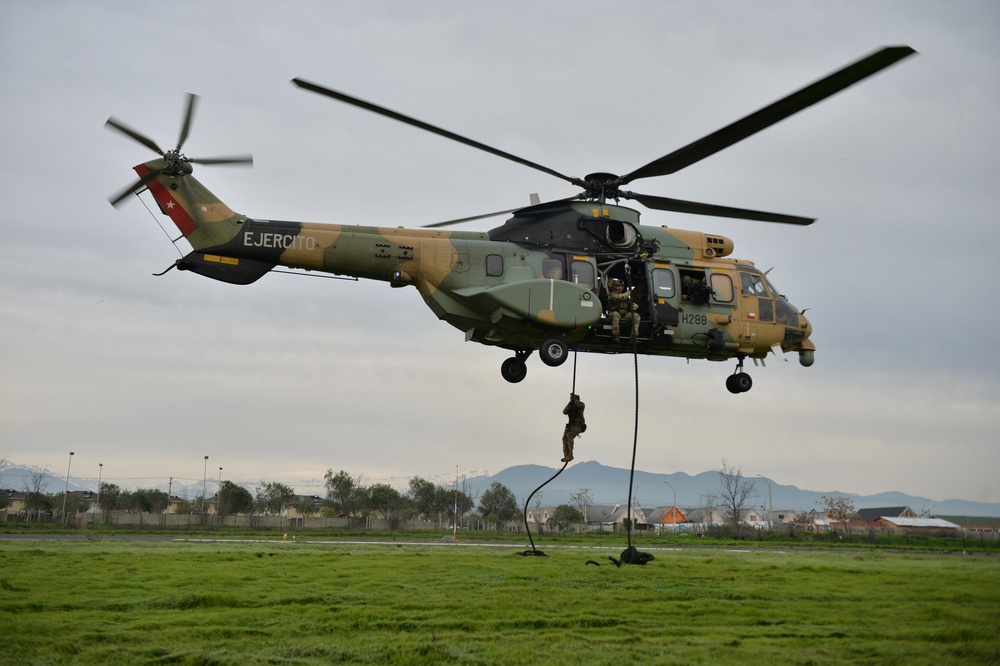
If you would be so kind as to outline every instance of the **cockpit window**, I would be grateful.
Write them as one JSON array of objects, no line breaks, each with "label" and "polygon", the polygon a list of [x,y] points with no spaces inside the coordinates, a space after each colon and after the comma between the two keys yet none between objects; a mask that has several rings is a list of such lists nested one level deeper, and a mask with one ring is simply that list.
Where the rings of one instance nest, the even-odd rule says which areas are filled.
[{"label": "cockpit window", "polygon": [[776,317],[777,322],[786,326],[798,328],[799,324],[799,314],[797,310],[783,298],[780,298],[775,301]]},{"label": "cockpit window", "polygon": [[763,280],[772,295],[778,298],[783,297],[783,292],[779,291],[766,275],[762,275]]},{"label": "cockpit window", "polygon": [[754,273],[740,272],[742,294],[750,296],[769,296],[762,274]]}]

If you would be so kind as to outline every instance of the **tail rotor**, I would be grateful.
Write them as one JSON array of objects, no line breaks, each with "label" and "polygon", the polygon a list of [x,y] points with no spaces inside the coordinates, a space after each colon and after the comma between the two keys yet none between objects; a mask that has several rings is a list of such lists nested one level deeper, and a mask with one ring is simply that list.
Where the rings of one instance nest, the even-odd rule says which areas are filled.
[{"label": "tail rotor", "polygon": [[185,113],[176,147],[172,150],[163,150],[155,141],[111,116],[105,123],[105,127],[118,132],[160,155],[163,162],[150,169],[135,182],[108,198],[110,203],[116,207],[131,194],[143,189],[147,184],[162,174],[180,176],[192,173],[191,164],[212,165],[245,165],[252,166],[253,159],[251,154],[205,158],[190,158],[182,153],[182,147],[189,134],[198,100],[198,95],[188,93]]}]

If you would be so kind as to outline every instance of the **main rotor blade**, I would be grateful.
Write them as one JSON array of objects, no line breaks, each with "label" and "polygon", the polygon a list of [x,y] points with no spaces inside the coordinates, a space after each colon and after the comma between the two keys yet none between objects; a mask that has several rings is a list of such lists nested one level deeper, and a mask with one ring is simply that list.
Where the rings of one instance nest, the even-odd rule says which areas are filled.
[{"label": "main rotor blade", "polygon": [[457,224],[511,213],[521,209],[519,208],[505,210],[450,220],[422,226],[422,228],[439,228]]},{"label": "main rotor blade", "polygon": [[[438,228],[452,225],[464,222],[472,221],[512,213],[539,205],[535,203],[527,207],[521,206],[521,207],[461,218],[425,225],[421,228]],[[581,195],[573,195],[575,196],[545,202],[545,205],[556,203],[578,200]]]},{"label": "main rotor blade", "polygon": [[776,123],[849,87],[915,53],[910,46],[895,46],[884,48],[794,93],[765,107],[734,123],[652,162],[622,177],[622,184],[638,179],[672,174],[720,151]]},{"label": "main rotor blade", "polygon": [[292,82],[299,87],[372,112],[393,119],[497,156],[540,171],[577,185],[583,185],[579,179],[567,176],[549,168],[451,132],[386,108],[330,89],[304,80],[296,77]]},{"label": "main rotor blade", "polygon": [[115,196],[108,198],[111,205],[115,207],[131,194],[145,186],[159,175],[160,171],[150,171],[137,181],[120,192]]},{"label": "main rotor blade", "polygon": [[239,155],[226,157],[204,158],[189,158],[188,161],[192,163],[206,165],[231,164],[247,164],[252,166],[253,162],[252,154]]},{"label": "main rotor blade", "polygon": [[109,127],[118,131],[147,147],[159,154],[163,155],[164,151],[151,139],[110,116],[106,122],[105,127]]},{"label": "main rotor blade", "polygon": [[700,215],[799,225],[805,226],[815,222],[815,218],[810,218],[708,204],[664,197],[639,194],[631,192],[623,193],[623,195],[653,209]]},{"label": "main rotor blade", "polygon": [[180,153],[183,144],[186,140],[189,132],[198,98],[198,96],[192,93],[187,94],[188,100],[187,107],[185,116],[175,151]]}]

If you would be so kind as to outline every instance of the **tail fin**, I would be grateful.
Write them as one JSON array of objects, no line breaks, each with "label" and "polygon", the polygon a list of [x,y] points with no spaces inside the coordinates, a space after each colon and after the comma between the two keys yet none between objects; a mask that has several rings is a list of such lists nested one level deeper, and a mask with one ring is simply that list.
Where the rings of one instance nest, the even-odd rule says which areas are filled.
[{"label": "tail fin", "polygon": [[193,170],[190,163],[185,163],[179,172],[165,168],[166,160],[159,159],[138,165],[133,169],[143,179],[153,173],[157,173],[146,185],[156,201],[162,213],[169,217],[196,251],[223,245],[237,235],[246,216],[236,213],[220,200],[191,175]]}]

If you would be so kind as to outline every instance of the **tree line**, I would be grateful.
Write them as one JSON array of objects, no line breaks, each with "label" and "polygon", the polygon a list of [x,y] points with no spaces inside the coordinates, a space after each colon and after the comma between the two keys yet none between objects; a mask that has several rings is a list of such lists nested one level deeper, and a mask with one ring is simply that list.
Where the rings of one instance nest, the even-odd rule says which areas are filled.
[{"label": "tree line", "polygon": [[[464,518],[475,516],[485,523],[499,524],[517,519],[520,513],[514,493],[500,482],[493,482],[477,500],[464,491],[436,484],[419,476],[411,478],[406,491],[402,492],[385,483],[364,484],[362,476],[328,469],[324,477],[325,497],[318,501],[298,498],[291,486],[275,481],[259,482],[253,492],[228,480],[222,481],[215,499],[201,496],[174,503],[173,512],[183,514],[206,514],[211,506],[218,515],[278,515],[288,507],[294,507],[298,514],[306,517],[313,516],[362,518],[373,517],[389,520]],[[719,473],[721,492],[706,499],[707,507],[719,506],[726,521],[739,538],[742,528],[740,517],[757,493],[753,481],[743,476],[741,468],[724,461]],[[113,483],[101,482],[96,502],[103,512],[162,513],[170,506],[169,494],[156,488],[124,489]],[[34,516],[58,513],[65,502],[66,514],[77,513],[76,496],[44,493],[44,488],[48,470],[38,470],[25,482],[23,511]],[[587,499],[573,495],[574,504],[556,506],[551,522],[562,527],[585,521],[581,508],[587,504]],[[831,519],[846,525],[856,510],[847,497],[824,497],[826,510]],[[6,496],[0,494],[0,509],[5,508]],[[0,456],[0,468],[7,461]]]},{"label": "tree line", "polygon": [[[362,476],[328,469],[324,477],[325,496],[319,500],[298,497],[292,487],[276,481],[259,482],[253,492],[229,480],[222,481],[214,499],[200,495],[191,500],[174,501],[172,511],[181,514],[207,513],[211,507],[217,515],[278,515],[291,506],[303,517],[313,516],[362,518],[373,517],[391,520],[422,518],[430,520],[439,519],[450,523],[455,518],[461,520],[474,515],[484,522],[498,524],[518,518],[519,510],[514,492],[496,481],[476,499],[463,490],[445,487],[418,476],[410,479],[406,491],[401,491],[383,482],[365,484]],[[155,488],[124,489],[114,483],[100,482],[95,502],[103,512],[162,513],[172,506],[168,492]],[[31,516],[59,514],[65,501],[66,514],[72,515],[88,507],[77,506],[78,499],[74,494],[44,493],[47,470],[39,470],[25,485],[23,510]],[[0,496],[0,509],[4,508],[5,496]]]}]

